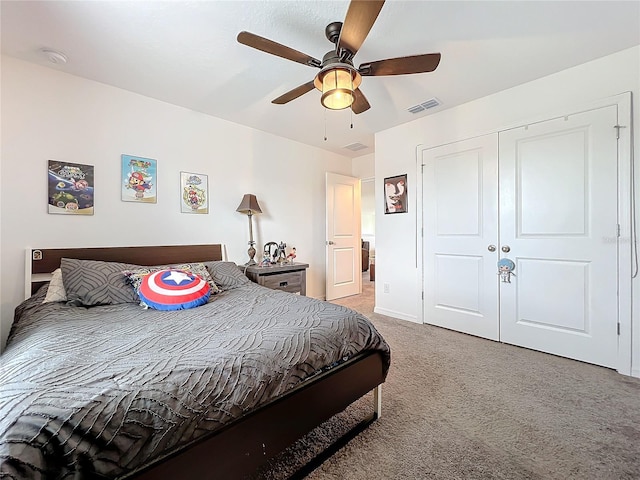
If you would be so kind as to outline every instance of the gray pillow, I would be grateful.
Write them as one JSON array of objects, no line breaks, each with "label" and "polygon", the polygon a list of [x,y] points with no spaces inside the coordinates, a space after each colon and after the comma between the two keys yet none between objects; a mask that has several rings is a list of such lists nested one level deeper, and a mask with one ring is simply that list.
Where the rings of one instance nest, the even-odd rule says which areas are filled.
[{"label": "gray pillow", "polygon": [[101,305],[129,303],[138,303],[138,297],[122,271],[140,268],[140,266],[126,263],[61,258],[61,265],[63,281],[67,296],[67,304],[87,307]]},{"label": "gray pillow", "polygon": [[215,283],[223,290],[228,290],[245,285],[252,283],[251,282],[234,262],[216,261],[211,261],[207,262],[204,262]]}]

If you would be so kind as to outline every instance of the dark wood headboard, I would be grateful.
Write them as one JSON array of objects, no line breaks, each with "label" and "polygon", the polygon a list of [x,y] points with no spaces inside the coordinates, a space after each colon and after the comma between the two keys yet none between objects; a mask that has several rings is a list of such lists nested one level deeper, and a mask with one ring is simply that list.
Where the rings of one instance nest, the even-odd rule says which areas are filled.
[{"label": "dark wood headboard", "polygon": [[51,249],[27,249],[25,284],[25,296],[31,295],[45,282],[49,280],[52,272],[61,265],[61,257],[69,258],[121,262],[147,266],[187,262],[200,262],[224,259],[223,244],[203,244],[201,245],[147,246],[125,247],[102,247]]}]

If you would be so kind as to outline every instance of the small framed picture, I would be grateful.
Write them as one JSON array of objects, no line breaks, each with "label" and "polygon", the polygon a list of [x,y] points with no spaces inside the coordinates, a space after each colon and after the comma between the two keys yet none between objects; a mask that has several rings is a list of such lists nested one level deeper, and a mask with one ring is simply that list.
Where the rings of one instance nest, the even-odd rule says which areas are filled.
[{"label": "small framed picture", "polygon": [[121,201],[147,203],[157,203],[157,160],[122,154]]},{"label": "small framed picture", "polygon": [[185,213],[208,214],[208,176],[204,174],[200,174],[184,172],[180,172],[181,200],[181,212]]},{"label": "small framed picture", "polygon": [[94,215],[94,166],[81,164],[48,160],[48,214]]},{"label": "small framed picture", "polygon": [[407,197],[407,175],[407,174],[384,178],[385,214],[402,213],[406,213],[408,210]]}]

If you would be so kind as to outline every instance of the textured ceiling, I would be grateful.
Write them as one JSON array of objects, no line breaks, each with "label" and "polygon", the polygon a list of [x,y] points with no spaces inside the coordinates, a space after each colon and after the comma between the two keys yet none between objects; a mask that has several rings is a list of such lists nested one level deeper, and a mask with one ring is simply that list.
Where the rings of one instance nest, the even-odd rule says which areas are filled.
[{"label": "textured ceiling", "polygon": [[[530,1],[408,1],[388,0],[354,61],[355,65],[386,58],[436,52],[442,53],[442,60],[436,72],[413,75],[363,78],[362,88],[372,108],[357,116],[348,111],[326,111],[320,104],[320,94],[316,89],[285,105],[273,105],[271,100],[312,79],[318,70],[237,44],[236,36],[242,29],[286,45],[319,59],[333,47],[323,34],[326,24],[344,19],[349,1],[49,1],[2,1],[0,5],[2,50],[5,54],[121,88],[349,156],[357,156],[373,152],[374,133],[471,100],[640,44],[640,1]],[[63,65],[50,64],[39,51],[47,47],[66,53],[69,62]],[[411,114],[406,109],[436,96],[443,104],[426,112]],[[370,147],[356,152],[342,148],[357,141]]]}]

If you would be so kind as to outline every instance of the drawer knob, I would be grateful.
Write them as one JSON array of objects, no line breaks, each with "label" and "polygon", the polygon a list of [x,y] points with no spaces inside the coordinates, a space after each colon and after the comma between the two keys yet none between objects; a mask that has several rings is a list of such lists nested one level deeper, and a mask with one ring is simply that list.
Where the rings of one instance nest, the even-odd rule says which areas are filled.
[{"label": "drawer knob", "polygon": [[280,282],[280,287],[283,287],[288,285],[288,282],[286,281]]}]

